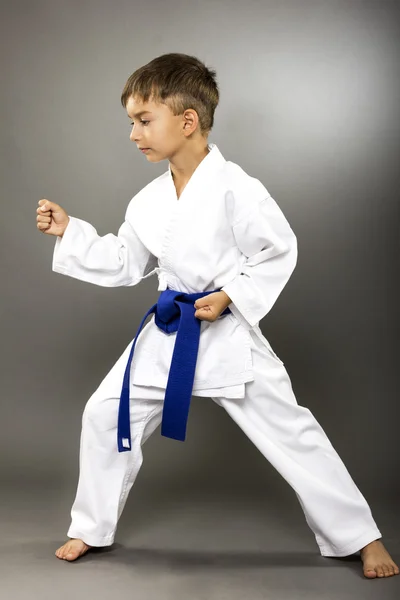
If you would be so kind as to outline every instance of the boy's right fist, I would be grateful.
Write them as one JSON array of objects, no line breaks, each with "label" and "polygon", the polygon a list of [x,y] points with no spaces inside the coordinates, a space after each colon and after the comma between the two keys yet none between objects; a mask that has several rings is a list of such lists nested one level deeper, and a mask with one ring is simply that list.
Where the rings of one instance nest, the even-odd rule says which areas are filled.
[{"label": "boy's right fist", "polygon": [[46,199],[42,199],[38,202],[39,206],[36,211],[37,213],[37,228],[44,233],[62,237],[69,222],[69,217],[62,207]]}]

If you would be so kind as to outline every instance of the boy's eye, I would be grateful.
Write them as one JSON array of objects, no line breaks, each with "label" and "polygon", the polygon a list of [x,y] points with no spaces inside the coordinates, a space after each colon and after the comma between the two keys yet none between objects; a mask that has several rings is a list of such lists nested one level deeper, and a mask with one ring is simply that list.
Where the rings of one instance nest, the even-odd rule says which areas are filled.
[{"label": "boy's eye", "polygon": [[[150,122],[145,120],[140,120],[140,122],[146,125]],[[131,122],[132,127],[134,124],[134,122]]]}]

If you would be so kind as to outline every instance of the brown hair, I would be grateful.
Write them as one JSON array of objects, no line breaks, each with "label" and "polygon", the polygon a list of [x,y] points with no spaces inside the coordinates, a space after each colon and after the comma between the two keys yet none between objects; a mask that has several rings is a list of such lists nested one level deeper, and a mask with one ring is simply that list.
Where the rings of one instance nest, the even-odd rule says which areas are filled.
[{"label": "brown hair", "polygon": [[170,53],[159,56],[138,69],[128,78],[121,95],[121,103],[125,108],[130,96],[137,98],[146,103],[150,97],[153,102],[167,104],[174,115],[180,115],[188,108],[194,109],[198,114],[201,133],[208,133],[212,128],[214,121],[214,113],[219,101],[219,92],[216,80],[216,72],[208,68],[196,57],[178,53]]}]

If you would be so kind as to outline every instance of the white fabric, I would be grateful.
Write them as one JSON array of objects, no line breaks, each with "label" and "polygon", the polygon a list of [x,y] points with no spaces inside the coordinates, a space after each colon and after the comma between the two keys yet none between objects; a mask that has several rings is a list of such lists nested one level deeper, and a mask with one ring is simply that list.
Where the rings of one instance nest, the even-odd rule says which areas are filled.
[{"label": "white fabric", "polygon": [[[53,271],[101,286],[133,286],[156,272],[159,279],[158,290],[172,289],[192,293],[223,288],[232,300],[230,313],[211,323],[202,321],[193,395],[210,397],[226,410],[258,448],[295,490],[322,554],[328,556],[347,556],[381,536],[366,502],[318,423],[308,409],[297,405],[286,370],[257,325],[271,309],[294,269],[297,261],[297,240],[281,210],[260,181],[248,175],[237,165],[224,159],[215,144],[209,144],[210,152],[197,167],[178,201],[170,169],[133,197],[117,235],[99,236],[91,224],[72,216],[62,239],[57,237],[53,257]],[[81,538],[90,545],[101,546],[113,543],[117,522],[143,460],[141,446],[161,421],[163,401],[176,334],[167,335],[156,327],[153,317],[139,335],[132,366],[131,397],[132,452],[118,453],[116,431],[119,400],[124,372],[132,340],[86,405],[83,417],[80,458],[80,477],[68,536]]]},{"label": "white fabric", "polygon": [[[208,397],[217,393],[221,396],[244,398],[244,383],[253,380],[253,370],[249,330],[255,329],[263,343],[274,352],[258,326],[259,321],[269,312],[295,268],[297,257],[297,243],[296,238],[281,210],[260,181],[248,175],[236,164],[225,160],[215,144],[209,144],[210,152],[197,167],[178,200],[170,168],[134,196],[128,206],[124,221],[117,234],[98,235],[96,229],[87,222],[72,216],[63,237],[56,238],[52,268],[56,272],[101,286],[133,286],[154,273],[158,275],[160,292],[167,288],[190,293],[207,291],[222,288],[233,301],[229,306],[232,313],[221,317],[213,323],[202,321],[193,393]],[[156,327],[153,317],[142,330],[138,340],[132,366],[132,383],[139,385],[166,388],[176,334],[167,335]]]},{"label": "white fabric", "polygon": [[[255,380],[245,384],[246,392],[244,399],[212,398],[216,403],[223,407],[260,451],[294,489],[322,555],[327,556],[344,556],[352,554],[381,536],[367,503],[319,424],[308,409],[297,404],[287,372],[281,361],[263,344],[255,333],[250,333],[250,345],[253,357]],[[132,452],[118,453],[116,439],[119,390],[117,383],[123,374],[124,364],[120,359],[87,402],[83,416],[80,457],[80,475],[76,497],[71,511],[72,521],[67,535],[72,538],[80,538],[92,546],[110,546],[114,541],[118,520],[143,461],[142,445],[161,423],[164,391],[145,386],[132,388],[131,417]],[[191,427],[189,414],[188,435]]]}]

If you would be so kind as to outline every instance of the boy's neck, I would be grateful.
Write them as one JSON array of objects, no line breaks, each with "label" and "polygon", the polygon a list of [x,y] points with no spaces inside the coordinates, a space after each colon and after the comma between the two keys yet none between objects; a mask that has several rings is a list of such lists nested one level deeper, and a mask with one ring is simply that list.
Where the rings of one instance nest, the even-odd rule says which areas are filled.
[{"label": "boy's neck", "polygon": [[175,186],[185,185],[187,183],[197,167],[207,155],[210,151],[206,140],[205,144],[196,151],[192,153],[182,152],[182,154],[175,156],[170,162],[170,166],[171,172]]}]

